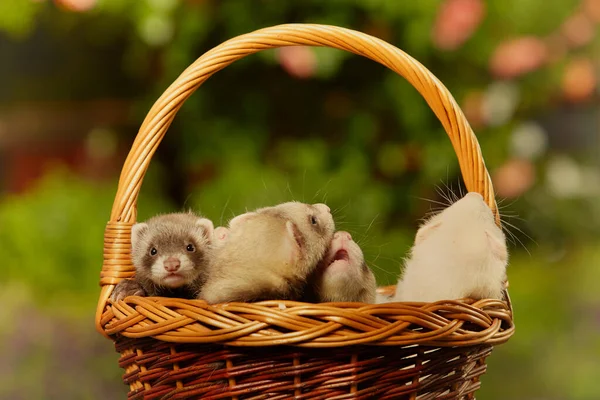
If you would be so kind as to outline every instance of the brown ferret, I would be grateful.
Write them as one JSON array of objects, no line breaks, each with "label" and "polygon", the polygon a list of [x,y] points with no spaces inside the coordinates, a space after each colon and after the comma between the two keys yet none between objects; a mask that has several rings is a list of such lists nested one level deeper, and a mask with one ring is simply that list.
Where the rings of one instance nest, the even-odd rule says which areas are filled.
[{"label": "brown ferret", "polygon": [[136,270],[134,279],[121,281],[115,288],[112,295],[112,300],[118,300],[130,295],[153,296],[187,298],[195,298],[206,279],[206,270],[209,258],[208,253],[214,230],[212,222],[193,213],[173,213],[156,216],[144,222],[135,224],[132,228],[131,236],[132,252],[132,260]]},{"label": "brown ferret", "polygon": [[229,229],[220,230],[222,239],[216,244],[209,266],[207,280],[198,297],[210,303],[219,303],[233,301],[257,301],[271,299],[285,299],[296,300],[300,298],[307,278],[314,270],[326,252],[334,232],[334,223],[329,207],[324,204],[311,205],[298,202],[288,202],[276,206],[263,208],[236,217],[230,221]]},{"label": "brown ferret", "polygon": [[376,282],[374,274],[367,265],[364,259],[363,253],[357,243],[352,240],[352,236],[346,231],[338,231],[334,235],[326,255],[321,261],[313,274],[309,279],[303,301],[310,302],[351,302],[374,303],[376,294]]}]

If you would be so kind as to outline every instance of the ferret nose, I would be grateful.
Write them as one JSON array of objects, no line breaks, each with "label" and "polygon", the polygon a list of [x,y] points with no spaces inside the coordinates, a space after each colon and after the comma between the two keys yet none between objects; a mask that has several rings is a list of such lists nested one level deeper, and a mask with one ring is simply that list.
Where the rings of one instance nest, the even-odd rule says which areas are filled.
[{"label": "ferret nose", "polygon": [[164,267],[167,272],[176,272],[180,267],[180,261],[179,259],[174,257],[169,257],[164,263]]},{"label": "ferret nose", "polygon": [[331,210],[330,209],[326,204],[320,203],[316,203],[318,204],[314,204],[314,207],[321,211],[322,212],[326,213],[330,213]]},{"label": "ferret nose", "polygon": [[352,241],[352,237],[350,233],[343,231],[339,231],[334,234],[334,239],[340,239],[350,241]]}]

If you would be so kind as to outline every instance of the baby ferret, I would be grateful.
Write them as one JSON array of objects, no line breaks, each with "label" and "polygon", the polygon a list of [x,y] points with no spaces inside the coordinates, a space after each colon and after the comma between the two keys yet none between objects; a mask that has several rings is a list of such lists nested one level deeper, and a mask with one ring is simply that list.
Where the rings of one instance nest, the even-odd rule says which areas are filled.
[{"label": "baby ferret", "polygon": [[308,279],[308,283],[303,300],[309,302],[351,302],[374,303],[376,294],[376,282],[374,274],[367,265],[364,259],[363,253],[357,243],[353,241],[350,233],[343,231],[338,231],[334,235],[329,248],[325,256],[321,261],[312,276]]},{"label": "baby ferret", "polygon": [[115,288],[112,295],[112,300],[118,300],[130,295],[195,298],[206,278],[206,270],[209,257],[208,253],[214,229],[211,221],[193,213],[173,213],[156,216],[144,222],[133,225],[131,234],[132,254],[132,260],[136,270],[135,278],[121,281]]},{"label": "baby ferret", "polygon": [[406,301],[429,302],[466,298],[480,299],[485,298],[501,299],[506,277],[508,254],[505,237],[501,229],[496,225],[493,213],[480,194],[471,192],[430,219],[418,230],[410,256],[406,261],[404,272],[397,285],[393,301]]},{"label": "baby ferret", "polygon": [[300,298],[307,278],[314,270],[326,251],[334,233],[334,223],[329,207],[324,204],[315,204],[311,205],[298,202],[289,202],[270,207],[261,208],[238,216],[230,221],[228,230],[219,230],[224,238],[216,242],[209,266],[207,280],[198,297],[210,303],[219,303],[233,301],[256,301],[270,299],[286,299],[295,300]]}]

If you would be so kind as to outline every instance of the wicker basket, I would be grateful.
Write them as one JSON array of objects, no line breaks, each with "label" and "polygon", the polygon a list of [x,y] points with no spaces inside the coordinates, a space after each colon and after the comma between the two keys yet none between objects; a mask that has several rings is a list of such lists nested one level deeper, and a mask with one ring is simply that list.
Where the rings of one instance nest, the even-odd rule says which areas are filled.
[{"label": "wicker basket", "polygon": [[130,255],[131,226],[136,221],[136,204],[143,177],[153,154],[183,102],[210,76],[238,59],[262,50],[294,45],[325,46],[345,50],[377,61],[404,77],[420,92],[439,119],[451,139],[467,189],[481,193],[492,210],[498,215],[492,186],[477,140],[458,105],[443,84],[416,60],[384,41],[362,33],[338,27],[308,24],[288,24],[263,29],[234,38],[207,52],[182,73],[154,104],[143,123],[124,165],[110,219],[105,231],[104,258],[100,282],[102,288],[96,314],[96,326],[101,333],[114,340],[121,357],[118,365],[125,369],[124,382],[130,386],[130,399],[401,399],[472,399],[480,384],[479,378],[486,370],[485,360],[494,345],[506,342],[514,332],[512,310],[507,291],[505,300],[467,300],[427,303],[394,303],[375,305],[352,303],[311,304],[285,301],[207,305],[205,301],[131,296],[112,305],[108,300],[116,283],[135,274]]}]

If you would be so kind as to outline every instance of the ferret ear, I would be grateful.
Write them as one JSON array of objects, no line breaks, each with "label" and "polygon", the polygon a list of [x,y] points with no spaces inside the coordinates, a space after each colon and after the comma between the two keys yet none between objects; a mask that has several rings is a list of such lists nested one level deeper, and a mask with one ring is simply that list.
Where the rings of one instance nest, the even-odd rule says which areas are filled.
[{"label": "ferret ear", "polygon": [[302,246],[301,234],[296,225],[292,221],[287,221],[285,225],[285,242],[288,245],[283,247],[289,252],[285,255],[290,258],[289,259],[292,264],[299,259],[300,254]]},{"label": "ferret ear", "polygon": [[132,226],[131,233],[131,241],[132,247],[135,247],[137,242],[138,244],[141,239],[141,237],[145,234],[148,229],[148,227],[147,223],[137,223]]},{"label": "ferret ear", "polygon": [[258,215],[254,212],[249,212],[237,216],[232,219],[229,223],[229,227],[232,228],[239,225],[243,223],[256,215]]},{"label": "ferret ear", "polygon": [[296,225],[292,222],[288,220],[286,223],[286,233],[291,242],[296,244],[298,248],[302,248],[302,236],[299,230]]},{"label": "ferret ear", "polygon": [[495,257],[501,261],[506,262],[508,259],[508,253],[506,243],[502,238],[500,238],[496,235],[491,234],[490,232],[486,230],[485,234],[491,249],[492,253]]},{"label": "ferret ear", "polygon": [[422,226],[421,227],[417,232],[415,239],[415,244],[419,244],[441,225],[441,221],[439,221],[432,224],[426,224]]},{"label": "ferret ear", "polygon": [[229,233],[229,229],[225,227],[220,226],[216,228],[215,229],[213,234],[215,241],[220,242],[224,241],[227,237]]},{"label": "ferret ear", "polygon": [[213,235],[214,230],[214,226],[212,221],[206,218],[198,218],[198,219],[195,224],[202,228],[203,228],[203,235],[206,239],[210,239]]}]

